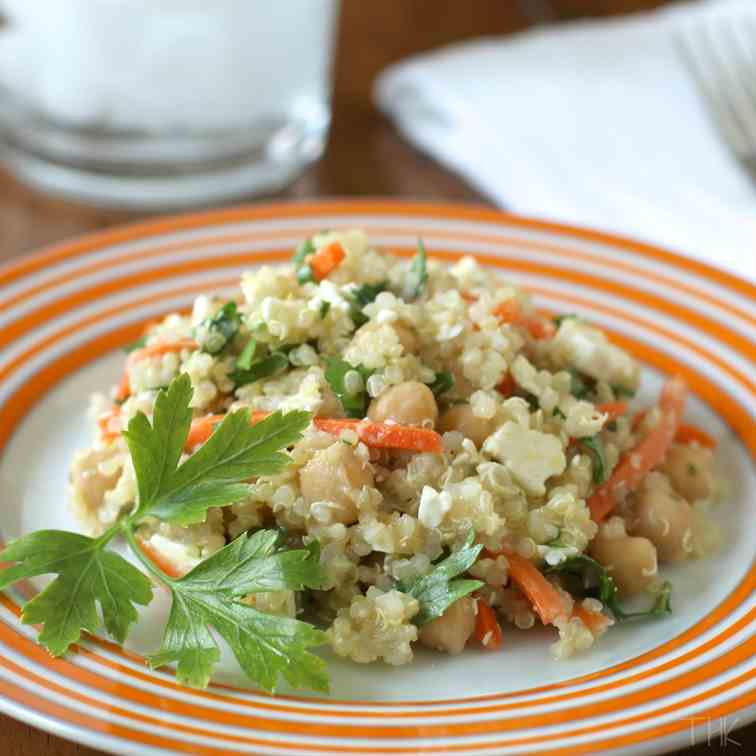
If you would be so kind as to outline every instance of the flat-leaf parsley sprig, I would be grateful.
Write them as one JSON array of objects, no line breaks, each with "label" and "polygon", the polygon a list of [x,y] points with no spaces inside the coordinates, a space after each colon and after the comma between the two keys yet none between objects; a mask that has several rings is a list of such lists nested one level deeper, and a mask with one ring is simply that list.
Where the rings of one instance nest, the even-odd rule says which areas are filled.
[{"label": "flat-leaf parsley sprig", "polygon": [[141,412],[132,418],[125,433],[137,480],[138,498],[134,509],[97,538],[60,530],[39,530],[10,543],[0,554],[0,561],[14,563],[0,571],[0,590],[22,579],[48,574],[56,575],[51,583],[23,607],[22,622],[43,625],[38,641],[57,657],[80,639],[82,631],[96,632],[103,623],[110,636],[122,644],[137,616],[136,605],[148,605],[154,596],[150,578],[108,546],[120,534],[153,578],[172,592],[172,607],[160,650],[148,659],[153,667],[177,661],[177,679],[187,685],[206,686],[221,654],[211,628],[226,640],[248,678],[273,691],[280,675],[293,686],[328,690],[325,662],[307,649],[324,644],[325,634],[306,622],[262,613],[242,599],[256,593],[324,587],[325,579],[316,542],[303,549],[284,549],[278,531],[264,530],[240,536],[180,578],[169,577],[142,552],[135,530],[148,515],[179,524],[204,522],[209,508],[228,505],[246,496],[250,477],[279,473],[290,460],[284,450],[300,439],[311,418],[308,412],[275,413],[252,426],[247,409],[227,414],[208,441],[195,454],[180,462],[192,419],[190,379],[183,373],[157,396],[152,422]]}]

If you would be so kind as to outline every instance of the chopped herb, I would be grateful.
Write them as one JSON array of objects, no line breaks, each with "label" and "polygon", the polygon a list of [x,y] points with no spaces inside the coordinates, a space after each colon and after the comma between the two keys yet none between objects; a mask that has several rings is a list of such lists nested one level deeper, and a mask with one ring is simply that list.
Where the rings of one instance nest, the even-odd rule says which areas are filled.
[{"label": "chopped herb", "polygon": [[408,301],[412,301],[418,298],[423,292],[427,283],[428,278],[427,267],[427,258],[425,248],[422,239],[418,239],[417,253],[413,259],[408,271],[403,289],[403,298]]},{"label": "chopped herb", "polygon": [[325,300],[321,302],[319,310],[320,320],[325,319],[331,307],[331,303]]},{"label": "chopped herb", "polygon": [[532,412],[534,412],[540,409],[540,404],[538,398],[533,394],[529,392],[524,392],[520,398],[523,398],[528,404]]},{"label": "chopped herb", "polygon": [[145,347],[147,339],[147,335],[143,335],[143,336],[136,340],[128,344],[123,347],[123,351],[128,354],[141,348]]},{"label": "chopped herb", "polygon": [[238,357],[235,364],[237,369],[246,370],[250,369],[254,359],[258,344],[255,338],[251,338],[244,347],[241,353]]},{"label": "chopped herb", "polygon": [[601,484],[605,482],[607,478],[607,464],[604,446],[600,436],[596,436],[578,439],[578,444],[590,455],[592,462],[592,479],[595,484]]},{"label": "chopped herb", "polygon": [[453,579],[468,570],[476,561],[483,547],[481,544],[474,545],[475,533],[470,531],[464,544],[444,559],[436,563],[429,574],[406,581],[400,581],[399,590],[416,598],[420,605],[420,610],[413,620],[415,624],[422,625],[444,614],[447,608],[461,598],[485,585],[480,581],[467,579]]},{"label": "chopped herb", "polygon": [[595,381],[590,377],[582,373],[575,369],[571,368],[568,371],[571,379],[570,392],[576,399],[586,399],[591,396],[595,387]]},{"label": "chopped herb", "polygon": [[574,313],[567,313],[565,314],[560,314],[553,317],[553,321],[557,328],[560,327],[563,322],[568,319],[579,319],[578,315]]},{"label": "chopped herb", "polygon": [[556,566],[547,566],[544,572],[560,574],[566,589],[576,598],[592,597],[601,601],[611,612],[618,622],[644,618],[665,616],[671,613],[671,586],[669,582],[665,582],[653,605],[647,611],[627,613],[621,608],[618,600],[616,583],[604,567],[588,556],[581,554],[569,558]]},{"label": "chopped herb", "polygon": [[231,377],[237,387],[253,383],[263,378],[274,376],[286,370],[289,366],[289,360],[287,355],[284,351],[277,350],[250,363],[249,368],[237,368],[231,373]]},{"label": "chopped herb", "polygon": [[608,431],[612,432],[616,432],[618,426],[616,420],[611,420],[605,426]]},{"label": "chopped herb", "polygon": [[623,397],[632,398],[636,396],[636,391],[628,388],[621,385],[611,385],[611,389],[616,397]]},{"label": "chopped herb", "polygon": [[559,407],[555,407],[552,412],[552,416],[558,417],[562,419],[566,419],[566,415],[564,413]]},{"label": "chopped herb", "polygon": [[315,280],[311,270],[310,265],[306,262],[306,258],[315,253],[316,247],[310,237],[299,244],[294,255],[293,260],[298,282],[302,284]]},{"label": "chopped herb", "polygon": [[235,302],[231,301],[222,306],[216,313],[199,324],[194,330],[195,338],[204,352],[214,355],[224,350],[232,341],[238,332],[241,324],[241,319]]},{"label": "chopped herb", "polygon": [[375,284],[364,284],[354,290],[351,294],[350,316],[356,327],[358,328],[368,322],[368,318],[363,311],[364,307],[373,302],[381,292],[386,290],[387,286],[387,281],[382,281]]},{"label": "chopped herb", "polygon": [[[327,361],[325,376],[332,390],[341,403],[348,417],[361,419],[365,417],[369,402],[369,397],[365,384],[374,371],[360,365],[354,366],[340,359],[331,357]],[[356,372],[361,379],[361,390],[351,392],[347,386],[347,374]]]},{"label": "chopped herb", "polygon": [[453,375],[448,372],[437,372],[432,383],[427,384],[437,399],[445,393],[453,389],[455,383]]}]

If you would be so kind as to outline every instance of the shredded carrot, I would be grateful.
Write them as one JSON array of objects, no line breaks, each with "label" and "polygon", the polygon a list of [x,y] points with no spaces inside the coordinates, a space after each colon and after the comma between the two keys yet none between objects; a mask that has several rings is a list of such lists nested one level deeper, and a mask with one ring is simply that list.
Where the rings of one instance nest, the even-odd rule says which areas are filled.
[{"label": "shredded carrot", "polygon": [[121,431],[120,407],[116,406],[112,407],[110,411],[104,413],[99,416],[97,423],[104,441],[111,441],[119,435]]},{"label": "shredded carrot", "polygon": [[544,576],[531,561],[515,553],[506,551],[505,555],[509,564],[509,573],[512,579],[529,600],[545,626],[552,623],[559,617],[567,614],[564,600],[558,591]]},{"label": "shredded carrot", "polygon": [[618,401],[613,401],[596,405],[596,409],[600,412],[608,415],[607,423],[613,421],[626,414],[628,406],[626,402]]},{"label": "shredded carrot", "polygon": [[159,343],[138,349],[132,352],[127,359],[127,365],[131,365],[150,357],[157,356],[186,349],[191,350],[196,350],[198,346],[197,342],[191,339],[181,339],[174,342]]},{"label": "shredded carrot", "polygon": [[508,397],[512,395],[516,388],[516,384],[514,380],[510,374],[507,374],[502,380],[496,387],[496,391],[503,395],[504,397]]},{"label": "shredded carrot", "polygon": [[716,448],[718,441],[707,433],[696,426],[683,423],[679,427],[675,437],[676,442],[683,444],[697,443],[703,447],[711,449]]},{"label": "shredded carrot", "polygon": [[314,278],[319,281],[325,278],[342,262],[346,255],[342,246],[337,240],[319,249],[319,250],[309,258],[308,262],[312,271]]},{"label": "shredded carrot", "polygon": [[128,371],[124,370],[118,387],[116,391],[115,398],[116,401],[121,402],[125,401],[130,396],[131,392]]},{"label": "shredded carrot", "polygon": [[600,635],[611,625],[612,621],[608,616],[601,612],[597,612],[586,609],[581,603],[576,602],[573,608],[572,617],[578,617],[593,635]]},{"label": "shredded carrot", "polygon": [[503,639],[502,630],[493,610],[484,600],[478,598],[476,621],[473,636],[488,650],[497,650],[502,647]]},{"label": "shredded carrot", "polygon": [[359,439],[369,447],[378,448],[397,449],[420,452],[443,453],[443,444],[441,436],[433,430],[396,424],[376,423],[364,420],[314,418],[313,423],[321,430],[337,435],[348,428],[355,431]]},{"label": "shredded carrot", "polygon": [[617,495],[630,493],[635,490],[650,471],[662,462],[679,429],[687,394],[687,386],[681,378],[676,377],[669,380],[664,386],[660,399],[661,416],[658,423],[635,448],[623,455],[609,479],[590,496],[588,503],[593,520],[600,523],[610,514],[614,507]]},{"label": "shredded carrot", "polygon": [[464,300],[469,303],[478,302],[478,296],[472,293],[464,291],[460,291],[460,297]]},{"label": "shredded carrot", "polygon": [[501,322],[507,323],[525,329],[534,339],[541,340],[552,338],[556,332],[556,328],[553,322],[539,315],[529,315],[522,312],[521,306],[517,299],[511,298],[498,304],[493,310],[493,314],[499,318]]},{"label": "shredded carrot", "polygon": [[637,413],[633,418],[632,423],[632,430],[635,431],[638,429],[645,419],[648,413],[648,410],[642,410]]},{"label": "shredded carrot", "polygon": [[175,565],[158,552],[153,546],[146,541],[139,539],[139,546],[142,552],[161,570],[167,575],[172,578],[180,578],[184,573],[177,569]]}]

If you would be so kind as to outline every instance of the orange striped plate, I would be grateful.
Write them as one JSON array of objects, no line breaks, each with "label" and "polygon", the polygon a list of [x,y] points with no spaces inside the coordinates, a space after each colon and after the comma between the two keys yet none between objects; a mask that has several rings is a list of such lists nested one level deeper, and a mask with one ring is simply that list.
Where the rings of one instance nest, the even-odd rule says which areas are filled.
[{"label": "orange striped plate", "polygon": [[90,443],[85,414],[88,394],[116,381],[122,360],[118,348],[138,335],[144,323],[167,311],[186,306],[198,292],[232,288],[243,268],[287,259],[300,239],[322,228],[364,226],[375,242],[409,256],[421,236],[430,254],[449,262],[469,253],[528,290],[545,310],[576,312],[599,324],[648,366],[641,402],[654,395],[665,373],[682,373],[696,390],[688,418],[719,439],[722,474],[731,487],[716,514],[726,543],[716,556],[668,569],[675,591],[671,618],[613,629],[591,652],[562,663],[549,659],[549,631],[509,631],[499,654],[471,651],[452,659],[418,653],[416,663],[405,668],[363,667],[333,660],[334,693],[329,697],[280,694],[276,698],[245,688],[233,664],[222,663],[217,680],[206,692],[180,688],[169,671],[150,671],[142,655],[157,646],[154,615],[165,611],[165,596],[150,608],[125,649],[91,636],[66,658],[55,660],[34,643],[36,629],[19,624],[20,592],[0,594],[0,709],[36,726],[117,753],[417,754],[424,751],[463,753],[656,753],[722,736],[756,716],[756,616],[753,524],[756,513],[756,287],[724,272],[637,242],[472,207],[373,201],[262,205],[179,217],[121,228],[48,249],[0,269],[0,479],[5,497],[0,512],[0,532],[4,541],[40,527],[74,527],[65,503],[67,468],[73,451]]}]

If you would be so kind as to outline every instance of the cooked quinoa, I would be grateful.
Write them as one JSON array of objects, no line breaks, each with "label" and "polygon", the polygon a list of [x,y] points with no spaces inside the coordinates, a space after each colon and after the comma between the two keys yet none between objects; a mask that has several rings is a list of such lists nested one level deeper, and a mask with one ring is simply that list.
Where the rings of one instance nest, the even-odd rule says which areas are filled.
[{"label": "cooked quinoa", "polygon": [[[91,413],[97,440],[72,463],[74,513],[90,534],[99,534],[136,503],[137,485],[126,442],[118,431],[140,410],[151,417],[157,393],[181,372],[191,377],[195,423],[245,406],[255,414],[305,409],[315,417],[282,474],[250,480],[249,497],[223,509],[213,509],[204,523],[184,527],[151,519],[137,534],[163,562],[182,574],[243,532],[278,526],[295,545],[318,540],[329,583],[323,591],[258,593],[248,599],[258,610],[291,617],[305,615],[325,625],[333,652],[358,662],[409,663],[416,643],[455,653],[477,641],[490,648],[495,632],[482,626],[481,604],[498,625],[526,630],[544,621],[544,611],[520,574],[530,564],[562,608],[550,622],[559,636],[551,649],[558,658],[586,649],[613,623],[611,608],[595,598],[575,595],[560,566],[588,554],[608,571],[622,597],[663,590],[657,564],[697,556],[716,547],[716,532],[706,514],[716,493],[711,450],[699,440],[679,436],[646,471],[644,449],[666,421],[664,401],[640,414],[628,404],[640,384],[640,366],[601,331],[574,315],[553,319],[537,312],[527,295],[467,256],[450,265],[419,255],[412,261],[373,247],[363,231],[324,232],[306,241],[293,264],[258,268],[242,275],[239,294],[230,301],[200,295],[189,315],[173,314],[148,327],[143,343],[127,358],[124,379],[110,394],[93,397]],[[466,574],[481,585],[430,622],[418,627],[419,602],[401,588],[432,572],[441,558],[462,547],[471,532],[483,549]],[[402,448],[371,443],[367,428],[400,429],[410,443]],[[322,257],[332,265],[321,277],[315,263]],[[609,511],[597,516],[596,502],[603,496]]]}]

